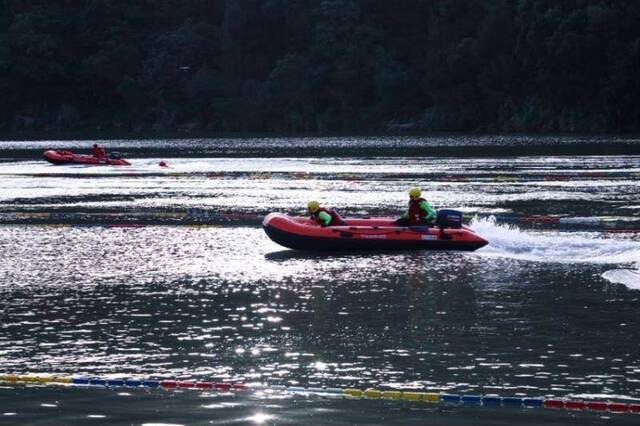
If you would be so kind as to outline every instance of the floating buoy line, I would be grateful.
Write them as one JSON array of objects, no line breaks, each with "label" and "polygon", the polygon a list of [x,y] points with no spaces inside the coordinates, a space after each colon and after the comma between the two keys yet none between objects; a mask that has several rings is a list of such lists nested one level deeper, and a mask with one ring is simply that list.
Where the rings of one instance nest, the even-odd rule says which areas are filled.
[{"label": "floating buoy line", "polygon": [[337,172],[315,173],[300,171],[253,172],[229,171],[217,171],[213,172],[197,171],[148,170],[132,171],[124,168],[115,173],[93,173],[84,171],[80,173],[72,173],[65,171],[34,173],[29,172],[21,173],[8,172],[0,173],[0,176],[20,176],[44,178],[50,177],[95,178],[124,177],[131,178],[166,177],[176,178],[189,177],[200,177],[210,179],[289,180],[333,180],[354,181],[377,180],[425,180],[431,182],[463,183],[467,182],[502,183],[552,182],[589,181],[595,180],[604,181],[634,181],[640,179],[640,170],[566,172],[548,173],[475,173],[471,172],[454,174],[448,173],[405,173]]},{"label": "floating buoy line", "polygon": [[[246,225],[259,226],[265,215],[242,212],[223,212],[201,209],[189,209],[185,211],[147,211],[101,212],[47,211],[30,211],[0,212],[0,225],[15,225],[20,224],[59,227],[105,227],[116,228],[125,227],[129,228],[162,225],[205,227],[220,227]],[[464,214],[464,220],[468,222],[475,218],[490,218],[498,224],[515,224],[529,227],[596,231],[616,233],[640,233],[640,219],[633,219],[614,217],[577,217],[538,215],[496,215],[483,213],[481,214]]]},{"label": "floating buoy line", "polygon": [[50,374],[30,375],[0,374],[0,383],[27,385],[56,385],[78,387],[83,389],[106,388],[128,388],[165,390],[169,391],[178,389],[236,393],[248,392],[279,393],[297,395],[353,399],[390,400],[400,400],[421,403],[500,408],[535,408],[564,410],[640,414],[640,403],[635,403],[601,400],[587,400],[568,398],[529,397],[469,394],[455,394],[417,391],[413,390],[340,388],[273,385],[185,380],[162,380],[138,378],[125,378],[82,376],[73,375],[69,376]]}]

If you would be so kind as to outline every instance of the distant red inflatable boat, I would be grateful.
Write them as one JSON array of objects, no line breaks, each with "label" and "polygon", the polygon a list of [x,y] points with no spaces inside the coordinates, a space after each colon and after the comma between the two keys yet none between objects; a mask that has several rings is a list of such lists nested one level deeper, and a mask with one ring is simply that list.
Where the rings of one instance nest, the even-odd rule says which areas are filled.
[{"label": "distant red inflatable boat", "polygon": [[463,225],[458,221],[450,227],[400,226],[396,225],[393,219],[387,218],[372,218],[368,219],[350,218],[345,218],[346,226],[336,226],[322,227],[310,219],[302,217],[292,217],[277,213],[270,213],[263,221],[263,227],[267,235],[275,242],[283,246],[293,249],[311,251],[368,250],[390,250],[417,249],[440,250],[459,250],[472,251],[487,245],[488,241],[474,233],[471,229]]},{"label": "distant red inflatable boat", "polygon": [[64,151],[48,150],[43,153],[45,160],[53,164],[59,165],[64,164],[75,164],[98,165],[131,165],[128,161],[119,157],[116,153],[112,153],[109,157],[98,158],[91,155],[76,154],[70,151]]}]

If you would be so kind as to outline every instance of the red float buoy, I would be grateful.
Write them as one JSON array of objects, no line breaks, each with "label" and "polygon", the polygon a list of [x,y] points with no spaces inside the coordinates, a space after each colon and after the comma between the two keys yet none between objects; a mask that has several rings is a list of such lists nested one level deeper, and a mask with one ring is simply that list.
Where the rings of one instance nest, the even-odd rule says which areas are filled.
[{"label": "red float buoy", "polygon": [[197,382],[195,386],[196,388],[201,389],[212,389],[214,386],[214,384],[210,382]]},{"label": "red float buoy", "polygon": [[565,408],[570,409],[577,410],[581,410],[585,409],[585,403],[582,401],[566,401],[565,404]]},{"label": "red float buoy", "polygon": [[629,410],[629,406],[627,404],[623,403],[609,403],[608,406],[609,411],[614,412],[626,412]]},{"label": "red float buoy", "polygon": [[588,401],[586,405],[589,410],[596,411],[605,411],[607,408],[607,403],[599,401]]},{"label": "red float buoy", "polygon": [[232,386],[234,390],[247,390],[250,388],[247,385],[243,384],[233,384],[233,386]]},{"label": "red float buoy", "polygon": [[564,401],[560,400],[552,399],[548,399],[544,401],[544,407],[547,408],[551,408],[560,409],[564,408]]}]

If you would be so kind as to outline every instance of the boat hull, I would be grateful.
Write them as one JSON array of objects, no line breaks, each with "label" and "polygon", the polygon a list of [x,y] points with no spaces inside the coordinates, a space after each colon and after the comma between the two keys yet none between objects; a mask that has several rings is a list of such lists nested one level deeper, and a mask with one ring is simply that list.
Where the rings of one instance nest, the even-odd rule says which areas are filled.
[{"label": "boat hull", "polygon": [[271,240],[285,247],[298,250],[313,251],[377,250],[406,250],[410,249],[431,250],[455,250],[472,251],[487,245],[487,241],[466,227],[454,229],[446,228],[442,231],[437,228],[421,226],[407,227],[396,226],[391,219],[384,218],[372,219],[345,219],[347,226],[322,227],[305,218],[295,218],[276,213],[271,213],[263,220],[263,228]]},{"label": "boat hull", "polygon": [[69,151],[60,151],[51,150],[43,152],[44,159],[50,163],[57,165],[72,164],[99,165],[130,165],[130,163],[123,159],[99,158],[88,155],[76,154]]}]

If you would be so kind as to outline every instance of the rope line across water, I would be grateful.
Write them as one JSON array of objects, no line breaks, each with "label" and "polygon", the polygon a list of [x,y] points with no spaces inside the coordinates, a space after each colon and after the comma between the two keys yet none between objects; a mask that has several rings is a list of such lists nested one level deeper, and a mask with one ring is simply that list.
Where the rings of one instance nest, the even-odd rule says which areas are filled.
[{"label": "rope line across water", "polygon": [[[139,211],[117,212],[53,212],[39,211],[0,212],[0,224],[19,224],[24,223],[55,227],[99,227],[116,228],[125,227],[129,228],[151,226],[155,224],[184,226],[207,227],[216,227],[235,226],[241,224],[257,225],[262,221],[263,215],[239,212],[233,213],[194,209],[183,212],[151,212]],[[503,215],[481,214],[464,214],[464,220],[469,221],[476,217],[491,218],[498,223],[520,224],[527,226],[569,229],[573,230],[578,229],[615,233],[639,233],[640,229],[638,220],[630,221],[619,218],[597,217],[568,217],[537,215]]]},{"label": "rope line across water", "polygon": [[597,180],[604,181],[628,180],[633,181],[640,178],[640,171],[602,171],[545,173],[512,173],[508,174],[476,173],[471,172],[462,174],[438,173],[376,173],[366,172],[362,173],[342,172],[312,173],[302,171],[258,172],[230,172],[166,171],[160,172],[146,171],[134,172],[121,170],[116,175],[109,173],[53,173],[49,172],[39,173],[0,173],[0,176],[12,176],[35,177],[109,178],[114,176],[132,178],[167,177],[181,178],[186,177],[202,177],[210,179],[223,179],[227,180],[236,179],[263,180],[279,179],[288,180],[335,180],[354,181],[377,180],[424,180],[432,182],[497,182],[504,183],[539,182],[543,181],[550,182],[585,181]]},{"label": "rope line across water", "polygon": [[330,388],[271,385],[182,380],[163,380],[132,378],[109,378],[78,376],[36,375],[24,375],[0,374],[0,382],[16,384],[48,384],[84,387],[131,388],[160,389],[170,390],[179,389],[206,390],[226,392],[275,392],[355,399],[376,399],[399,400],[463,406],[491,407],[532,408],[561,409],[583,411],[640,414],[640,403],[632,403],[597,400],[581,400],[564,398],[527,397],[469,394],[455,394],[413,391],[346,388]]}]

